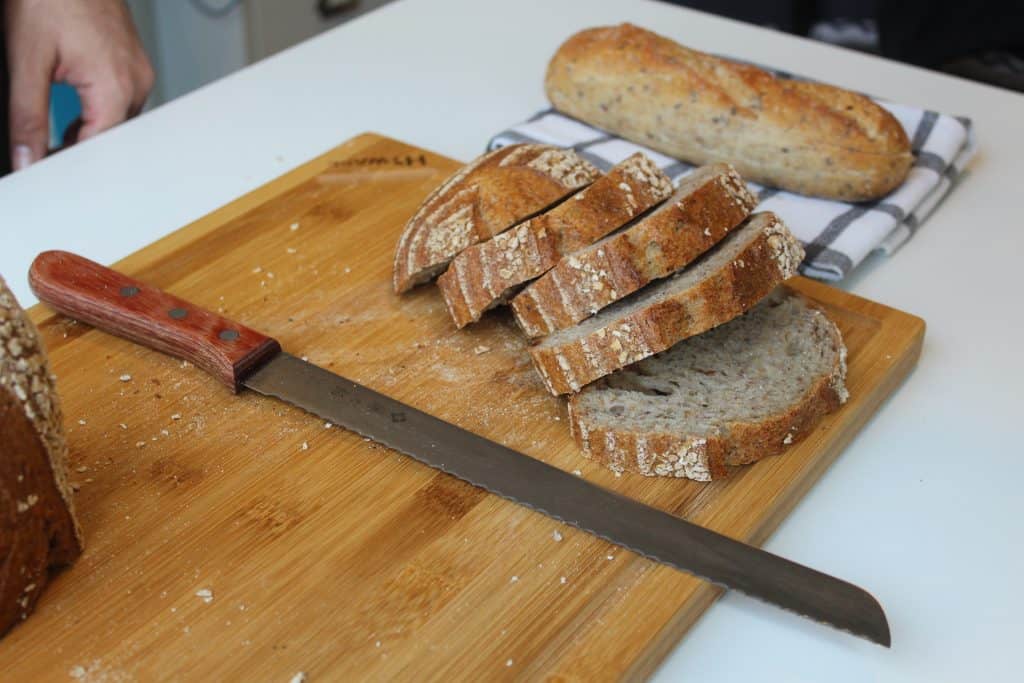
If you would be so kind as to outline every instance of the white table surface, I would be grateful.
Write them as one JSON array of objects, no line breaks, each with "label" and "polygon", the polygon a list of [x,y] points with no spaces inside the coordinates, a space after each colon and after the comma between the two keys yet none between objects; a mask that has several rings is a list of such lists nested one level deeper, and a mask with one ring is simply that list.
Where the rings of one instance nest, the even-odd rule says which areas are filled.
[{"label": "white table surface", "polygon": [[719,600],[682,641],[655,676],[656,681],[903,681],[1022,680],[1018,637],[1024,633],[1024,545],[1021,541],[1024,458],[1016,428],[1022,403],[1020,271],[1024,242],[1020,205],[1024,172],[1024,96],[654,2],[603,0],[487,2],[476,0],[403,0],[177,100],[96,139],[0,181],[0,270],[26,305],[34,302],[24,280],[31,258],[42,249],[62,247],[110,263],[362,131],[375,130],[463,160],[476,156],[491,134],[545,105],[541,80],[546,62],[560,41],[583,27],[630,20],[697,48],[726,53],[893,99],[974,118],[981,149],[962,185],[910,243],[891,258],[874,258],[844,285],[853,292],[922,316],[929,325],[920,365],[766,544],[770,550],[865,586],[881,600],[890,619],[894,648],[887,650],[732,593]]}]

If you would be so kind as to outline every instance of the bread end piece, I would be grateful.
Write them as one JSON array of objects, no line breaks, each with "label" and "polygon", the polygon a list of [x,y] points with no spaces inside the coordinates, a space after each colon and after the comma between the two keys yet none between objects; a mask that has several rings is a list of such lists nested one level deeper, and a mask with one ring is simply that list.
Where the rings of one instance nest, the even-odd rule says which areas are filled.
[{"label": "bread end piece", "polygon": [[443,271],[452,258],[468,247],[486,239],[543,210],[599,177],[600,173],[594,166],[571,150],[540,144],[516,144],[497,149],[483,155],[460,169],[431,193],[407,223],[396,249],[393,270],[393,287],[398,294],[431,280]]},{"label": "bread end piece", "polygon": [[52,375],[36,329],[21,309],[5,283],[0,279],[0,451],[0,635],[31,614],[52,569],[72,562],[82,551],[82,536],[74,515],[72,495],[66,472],[67,449],[64,434],[61,409]]}]

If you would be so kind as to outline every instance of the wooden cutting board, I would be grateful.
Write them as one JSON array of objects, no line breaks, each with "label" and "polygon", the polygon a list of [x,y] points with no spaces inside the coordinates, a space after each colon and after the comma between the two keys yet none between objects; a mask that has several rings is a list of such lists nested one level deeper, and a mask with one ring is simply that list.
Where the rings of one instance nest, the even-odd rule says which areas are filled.
[{"label": "wooden cutting board", "polygon": [[[0,641],[0,668],[9,680],[105,681],[174,679],[287,681],[301,671],[312,681],[353,679],[479,680],[551,678],[582,681],[641,677],[651,672],[719,593],[718,589],[456,480],[279,402],[246,393],[234,396],[194,367],[95,331],[38,307],[31,311],[49,350],[64,403],[76,502],[88,545],[83,557],[48,587],[36,614]],[[545,393],[510,317],[499,311],[461,333],[452,328],[437,290],[428,286],[400,298],[390,291],[391,258],[397,236],[423,197],[458,165],[452,159],[367,133],[115,264],[127,273],[277,337],[286,349],[433,414],[627,495],[749,542],[761,543],[913,367],[923,339],[923,320],[806,279],[792,285],[822,303],[841,328],[848,345],[850,402],[789,452],[746,469],[730,480],[708,484],[614,474],[582,458],[569,437],[564,402]]]}]

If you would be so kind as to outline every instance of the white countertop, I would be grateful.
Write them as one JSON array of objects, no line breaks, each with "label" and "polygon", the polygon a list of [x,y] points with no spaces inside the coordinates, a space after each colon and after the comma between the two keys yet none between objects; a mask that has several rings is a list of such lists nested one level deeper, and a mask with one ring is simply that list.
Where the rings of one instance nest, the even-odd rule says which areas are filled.
[{"label": "white countertop", "polygon": [[844,286],[854,292],[924,317],[929,325],[921,364],[790,516],[765,546],[777,553],[864,586],[880,599],[890,619],[894,648],[887,650],[731,593],[711,608],[665,662],[654,680],[749,681],[1021,680],[1017,640],[1024,631],[1024,553],[1022,541],[1024,457],[1016,430],[1024,378],[1018,351],[1023,337],[1018,263],[1024,250],[1017,186],[1024,175],[1024,96],[658,3],[617,0],[482,2],[478,0],[403,0],[177,100],[96,139],[0,181],[0,270],[26,305],[35,302],[24,281],[29,262],[41,249],[62,248],[110,263],[364,130],[374,130],[463,160],[476,156],[491,134],[544,106],[542,79],[545,63],[562,39],[584,27],[628,20],[666,34],[690,46],[775,66],[884,97],[974,118],[981,148],[961,186],[901,252],[866,263]]}]

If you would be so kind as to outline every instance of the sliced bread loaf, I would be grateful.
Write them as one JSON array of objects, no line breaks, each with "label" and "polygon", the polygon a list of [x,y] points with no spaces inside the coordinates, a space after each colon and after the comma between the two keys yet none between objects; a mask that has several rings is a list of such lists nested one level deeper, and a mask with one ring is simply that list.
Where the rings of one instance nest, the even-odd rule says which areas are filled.
[{"label": "sliced bread loaf", "polygon": [[631,471],[650,476],[682,477],[705,481],[726,475],[731,468],[777,454],[809,433],[820,419],[846,401],[846,350],[837,326],[801,296],[782,287],[745,314],[706,333],[685,340],[665,352],[642,361],[591,385],[569,399],[570,426],[575,440],[586,456],[618,471]]},{"label": "sliced bread loaf", "polygon": [[622,226],[670,195],[672,191],[672,181],[645,155],[637,153],[624,160],[588,187],[552,209],[486,242],[467,248],[452,260],[451,266],[438,280],[452,318],[460,328],[479,319],[485,311],[503,302],[521,285],[541,275],[554,266],[563,255],[572,253]]},{"label": "sliced bread loaf", "polygon": [[498,149],[484,155],[462,168],[431,193],[408,222],[398,244],[394,260],[393,283],[396,292],[403,292],[436,276],[454,256],[470,245],[482,241],[543,210],[599,177],[600,173],[595,167],[571,150],[540,144],[518,144]]},{"label": "sliced bread loaf", "polygon": [[79,555],[82,545],[81,536],[74,517],[71,490],[66,477],[66,448],[61,412],[54,381],[36,329],[0,278],[0,635],[30,614],[49,578],[51,568],[69,563]]},{"label": "sliced bread loaf", "polygon": [[679,341],[725,323],[752,307],[782,281],[795,274],[804,254],[801,245],[777,216],[770,212],[754,214],[709,252],[675,276],[652,284],[631,296],[612,305],[576,326],[550,334],[530,349],[531,356],[548,389],[555,395],[578,391],[587,384],[616,370],[667,349]]},{"label": "sliced bread loaf", "polygon": [[654,280],[666,277],[688,264],[720,240],[751,213],[757,202],[735,170],[729,164],[715,164],[699,168],[682,179],[678,190],[666,203],[631,226],[564,258],[553,268],[518,294],[512,302],[516,320],[529,337],[538,337],[572,326],[606,306],[634,292]]}]

